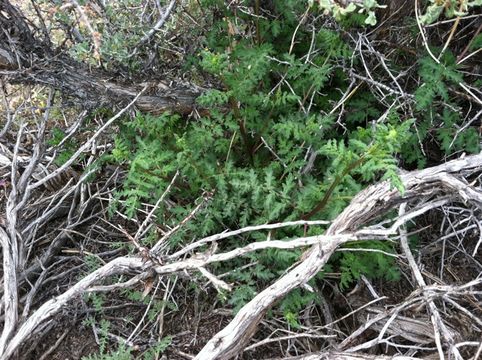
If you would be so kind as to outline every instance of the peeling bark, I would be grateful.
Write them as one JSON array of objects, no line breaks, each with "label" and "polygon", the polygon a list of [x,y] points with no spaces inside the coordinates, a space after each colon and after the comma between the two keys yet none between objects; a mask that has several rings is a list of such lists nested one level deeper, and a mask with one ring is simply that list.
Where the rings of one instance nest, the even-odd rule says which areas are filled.
[{"label": "peeling bark", "polygon": [[[129,103],[146,84],[123,84],[114,80],[114,75],[98,70],[91,70],[61,52],[61,49],[55,49],[51,47],[50,41],[39,39],[19,10],[8,1],[0,0],[0,24],[3,31],[0,35],[0,77],[6,82],[14,84],[31,84],[48,85],[59,91],[84,109],[92,109],[115,106],[122,107]],[[202,89],[192,84],[175,84],[167,85],[155,80],[152,84],[148,84],[149,89],[145,96],[139,97],[137,105],[138,109],[143,112],[157,114],[168,111],[184,114],[190,114],[195,108],[195,100],[202,93]]]}]

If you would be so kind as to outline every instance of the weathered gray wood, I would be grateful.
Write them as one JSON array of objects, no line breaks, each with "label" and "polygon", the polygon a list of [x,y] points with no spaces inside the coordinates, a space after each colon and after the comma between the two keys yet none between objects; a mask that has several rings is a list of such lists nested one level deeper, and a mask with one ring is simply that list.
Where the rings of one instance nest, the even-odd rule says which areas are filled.
[{"label": "weathered gray wood", "polygon": [[[127,84],[114,81],[115,75],[98,70],[87,68],[56,49],[47,41],[39,38],[17,8],[8,1],[0,0],[0,26],[2,30],[0,34],[0,77],[6,82],[14,84],[37,84],[50,86],[58,90],[73,103],[85,109],[93,109],[116,106],[122,107],[129,103],[146,84]],[[196,98],[201,94],[202,89],[190,84],[172,84],[168,85],[156,80],[149,84],[150,91],[139,98],[136,106],[143,112],[157,114],[167,111],[188,114],[194,110]]]},{"label": "weathered gray wood", "polygon": [[[449,162],[438,166],[408,173],[400,176],[406,190],[403,195],[386,181],[371,186],[362,191],[353,199],[348,207],[337,217],[327,231],[326,235],[338,235],[352,231],[386,213],[397,205],[421,195],[439,196],[445,192],[456,194],[465,201],[472,201],[479,205],[482,198],[482,193],[466,184],[462,187],[463,181],[456,178],[456,174],[468,174],[482,170],[482,153]],[[293,289],[307,282],[320,271],[343,240],[339,239],[328,242],[321,241],[306,252],[301,263],[266,289],[261,292],[242,308],[230,323],[210,340],[196,357],[197,360],[221,360],[233,358],[241,352],[254,334],[258,324],[269,309]]]}]

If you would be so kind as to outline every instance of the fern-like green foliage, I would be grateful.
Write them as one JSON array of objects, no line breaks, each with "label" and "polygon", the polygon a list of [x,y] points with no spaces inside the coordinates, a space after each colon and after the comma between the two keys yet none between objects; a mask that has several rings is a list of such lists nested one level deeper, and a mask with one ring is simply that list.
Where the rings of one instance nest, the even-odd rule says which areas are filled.
[{"label": "fern-like green foliage", "polygon": [[[132,349],[124,345],[120,345],[115,349],[107,352],[102,349],[97,353],[82,357],[82,360],[129,360],[136,359],[149,360],[153,360],[158,358],[160,354],[164,353],[170,345],[172,341],[172,337],[168,336],[158,341],[154,346],[150,346],[148,350],[143,353],[142,356],[135,356]],[[100,339],[101,343],[106,339],[106,334],[101,333]]]},{"label": "fern-like green foliage", "polygon": [[442,114],[436,116],[437,120],[439,120],[442,125],[436,130],[436,137],[442,150],[448,155],[449,155],[457,151],[464,150],[473,153],[477,153],[479,150],[479,141],[480,141],[478,132],[474,127],[469,127],[462,131],[459,126],[461,122],[460,115],[446,108],[442,110]]},{"label": "fern-like green foliage", "polygon": [[55,159],[55,165],[60,166],[70,159],[70,158],[75,152],[78,147],[78,145],[74,139],[68,139],[67,141],[63,141],[65,137],[65,134],[60,128],[56,127],[51,130],[50,139],[46,141],[49,146],[59,147],[63,142],[62,148],[58,149],[58,153]]},{"label": "fern-like green foliage", "polygon": [[[365,185],[380,179],[389,179],[395,187],[403,190],[397,175],[397,158],[411,134],[413,121],[399,118],[395,110],[386,116],[384,122],[373,123],[381,112],[373,98],[360,96],[347,103],[349,128],[341,132],[334,116],[327,115],[342,93],[330,90],[334,87],[347,90],[348,83],[344,74],[337,69],[337,63],[350,59],[353,51],[337,32],[323,28],[314,35],[300,28],[297,33],[297,45],[291,50],[287,36],[291,37],[299,22],[292,12],[302,13],[306,9],[296,1],[275,2],[276,20],[258,18],[258,36],[242,36],[226,31],[228,20],[237,27],[239,33],[253,27],[253,19],[245,14],[236,14],[236,21],[222,1],[200,1],[205,6],[224,15],[212,25],[199,61],[193,65],[216,79],[220,85],[217,89],[209,91],[198,99],[199,105],[209,109],[209,115],[196,119],[189,119],[167,113],[156,117],[138,114],[134,119],[124,119],[109,160],[129,168],[122,188],[117,195],[117,206],[133,218],[142,202],[155,203],[169,184],[175,172],[179,171],[180,175],[169,195],[171,202],[160,207],[156,214],[159,224],[173,226],[189,214],[205,193],[213,194],[204,208],[168,240],[171,249],[176,249],[197,238],[230,229],[251,225],[299,219],[303,217],[333,219]],[[258,290],[279,276],[298,259],[302,250],[269,250],[235,259],[229,264],[212,264],[212,271],[229,273],[223,280],[238,284],[227,300],[236,310],[255,295]],[[370,266],[371,258],[350,253],[336,264],[353,279],[366,270],[375,276],[382,273],[384,264],[378,260],[381,270],[377,272]],[[280,304],[286,319],[293,326],[297,326],[296,315],[303,305],[313,300],[312,295],[297,289]],[[221,242],[220,248],[228,250],[251,241],[266,240],[266,233],[254,233]],[[305,229],[285,229],[271,235],[282,240],[304,235]],[[317,155],[311,171],[304,171],[309,154]],[[313,227],[305,230],[309,234],[323,234],[324,227]],[[356,101],[365,101],[366,106],[358,113]],[[308,62],[305,57],[311,46],[312,56]],[[349,278],[342,283],[347,286]]]},{"label": "fern-like green foliage", "polygon": [[427,160],[422,151],[421,144],[428,144],[432,147],[437,147],[448,156],[459,151],[474,153],[479,152],[479,134],[475,128],[463,126],[460,108],[456,100],[450,96],[449,87],[457,88],[464,80],[461,72],[457,69],[455,57],[450,52],[446,50],[439,65],[428,55],[420,59],[418,72],[422,82],[415,92],[415,99],[418,118],[416,135],[407,140],[401,152],[404,159],[407,163],[417,163],[418,167],[423,167]]},{"label": "fern-like green foliage", "polygon": [[457,71],[454,57],[447,51],[440,64],[436,63],[430,56],[423,57],[419,62],[419,73],[424,83],[419,87],[415,93],[417,110],[428,109],[435,99],[440,98],[447,103],[450,99],[447,87],[450,84],[457,84],[463,81],[462,75]]},{"label": "fern-like green foliage", "polygon": [[[367,241],[368,242],[358,242],[345,245],[343,250],[349,250],[338,253],[334,256],[333,261],[339,265],[341,272],[340,288],[343,290],[349,287],[363,275],[369,278],[381,278],[391,282],[400,279],[400,273],[396,263],[396,257],[391,257],[385,254],[395,254],[394,246],[388,243]],[[364,249],[369,249],[366,251],[361,251]],[[352,248],[352,252],[348,251]]]}]

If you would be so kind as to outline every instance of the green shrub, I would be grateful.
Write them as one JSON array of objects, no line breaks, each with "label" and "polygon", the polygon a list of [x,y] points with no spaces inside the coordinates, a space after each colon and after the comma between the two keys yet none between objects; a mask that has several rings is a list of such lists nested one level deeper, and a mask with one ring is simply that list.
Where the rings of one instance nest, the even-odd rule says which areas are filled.
[{"label": "green shrub", "polygon": [[[301,14],[306,10],[301,1],[274,2],[272,11],[277,16],[255,18],[243,13],[234,14],[220,1],[200,1],[207,13],[213,14],[211,30],[206,34],[199,61],[192,61],[192,66],[219,85],[198,98],[198,104],[210,113],[195,119],[166,113],[156,117],[139,114],[133,119],[126,119],[121,125],[110,160],[126,166],[128,170],[123,189],[118,192],[117,199],[128,216],[135,216],[141,202],[154,203],[166,189],[176,171],[181,175],[170,194],[173,204],[161,206],[156,214],[159,224],[175,226],[208,194],[210,199],[197,215],[170,238],[167,245],[172,251],[206,235],[251,225],[309,218],[333,219],[344,209],[355,194],[372,182],[387,179],[402,192],[397,169],[399,157],[408,162],[423,163],[424,157],[417,145],[428,133],[427,124],[383,108],[374,96],[362,90],[345,103],[345,123],[342,127],[330,112],[349,86],[349,80],[341,70],[343,62],[358,61],[348,42],[336,31],[321,27],[314,34],[301,26],[295,14]],[[214,272],[230,272],[225,281],[237,283],[236,289],[227,300],[236,310],[297,261],[302,250],[267,250],[235,259],[229,264],[212,264]],[[461,81],[461,76],[447,54],[440,66],[425,57],[420,60],[419,71],[424,84],[415,93],[420,117],[434,110],[438,99],[448,101],[447,85]],[[362,274],[372,278],[381,277],[391,280],[397,279],[396,266],[392,258],[380,253],[342,252],[329,264],[341,273],[341,287],[346,288]],[[279,305],[292,327],[297,324],[293,314],[312,299],[312,295],[296,290]],[[447,138],[454,136],[452,126],[459,120],[452,115],[443,113],[436,136],[444,150],[450,151]],[[223,241],[219,250],[227,250],[267,238],[265,233],[253,233]],[[273,235],[280,239],[325,232],[322,226],[306,229],[279,230]],[[468,131],[460,135],[454,147],[475,150],[477,146],[472,133]],[[364,246],[391,252],[396,249],[369,241]],[[306,168],[307,160],[316,153],[312,168]],[[257,265],[242,270],[232,270],[250,263]],[[296,29],[296,43],[289,43]]]}]

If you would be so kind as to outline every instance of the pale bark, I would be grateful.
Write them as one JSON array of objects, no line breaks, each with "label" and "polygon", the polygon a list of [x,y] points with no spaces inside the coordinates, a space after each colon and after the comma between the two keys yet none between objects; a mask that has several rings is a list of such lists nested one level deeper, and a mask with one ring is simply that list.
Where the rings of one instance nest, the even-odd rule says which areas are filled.
[{"label": "pale bark", "polygon": [[[420,195],[429,193],[433,196],[439,195],[445,192],[456,194],[465,201],[473,202],[479,206],[482,193],[466,183],[464,187],[460,185],[461,180],[454,178],[458,174],[470,173],[482,170],[482,153],[446,163],[438,166],[401,175],[401,179],[406,190],[403,195],[386,181],[369,187],[361,192],[353,199],[348,207],[337,217],[327,231],[326,236],[340,235],[357,229],[384,214],[398,204],[408,201]],[[343,240],[326,242],[322,241],[308,250],[303,261],[292,270],[256,296],[242,308],[230,323],[210,340],[195,358],[199,360],[229,359],[239,354],[249,341],[256,331],[257,326],[267,311],[291,290],[304,284],[320,271]]]}]

